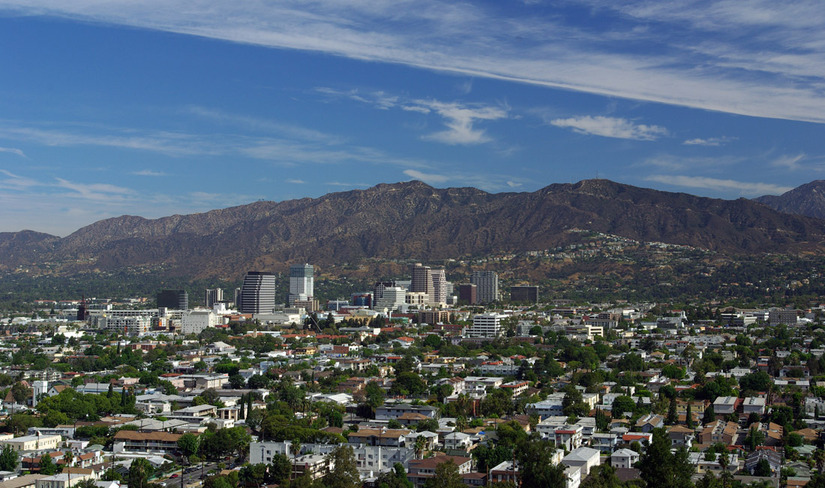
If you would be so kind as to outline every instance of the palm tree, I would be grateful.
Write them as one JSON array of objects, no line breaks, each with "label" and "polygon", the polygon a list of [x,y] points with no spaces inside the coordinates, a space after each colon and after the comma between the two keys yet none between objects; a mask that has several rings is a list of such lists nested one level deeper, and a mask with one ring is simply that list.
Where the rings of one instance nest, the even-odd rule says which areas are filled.
[{"label": "palm tree", "polygon": [[718,453],[717,461],[720,466],[722,470],[720,477],[722,482],[722,488],[727,488],[731,477],[731,473],[727,469],[729,465],[729,455],[727,450],[725,450],[721,453]]},{"label": "palm tree", "polygon": [[813,454],[813,459],[815,463],[817,469],[820,474],[823,472],[823,467],[825,467],[825,450],[817,449]]},{"label": "palm tree", "polygon": [[302,448],[300,440],[296,439],[291,442],[290,446],[290,450],[293,456],[293,460],[299,453],[300,455],[301,448]]},{"label": "palm tree", "polygon": [[420,435],[416,436],[414,447],[416,458],[423,458],[423,453],[425,449],[426,445],[426,440],[424,436],[419,434]]}]

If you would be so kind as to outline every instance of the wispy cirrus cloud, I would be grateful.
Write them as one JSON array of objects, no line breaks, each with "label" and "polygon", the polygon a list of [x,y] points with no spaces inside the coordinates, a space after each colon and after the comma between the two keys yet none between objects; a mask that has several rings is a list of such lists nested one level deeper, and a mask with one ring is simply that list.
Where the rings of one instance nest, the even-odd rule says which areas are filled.
[{"label": "wispy cirrus cloud", "polygon": [[718,137],[714,138],[697,138],[686,140],[681,144],[685,145],[706,146],[713,147],[717,147],[722,145],[734,139],[726,137]]},{"label": "wispy cirrus cloud", "polygon": [[548,121],[551,125],[562,128],[568,128],[580,134],[594,135],[613,138],[652,141],[668,134],[667,129],[661,126],[641,124],[637,124],[627,119],[621,118],[601,116],[579,116],[581,117],[561,118]]},{"label": "wispy cirrus cloud", "polygon": [[342,96],[360,102],[369,104],[381,110],[387,110],[393,108],[399,108],[404,111],[414,112],[426,115],[434,113],[441,117],[447,129],[424,135],[423,139],[451,145],[473,145],[489,142],[493,139],[484,130],[475,126],[478,121],[493,121],[507,118],[509,114],[509,108],[504,106],[497,106],[474,103],[446,102],[432,99],[407,99],[402,97],[390,95],[382,91],[372,92],[367,92],[360,90],[341,91],[326,87],[316,89],[321,93],[334,96]]},{"label": "wispy cirrus cloud", "polygon": [[[131,26],[276,48],[321,52],[342,57],[397,64],[597,94],[755,116],[825,123],[825,97],[821,96],[825,66],[825,11],[818,0],[800,0],[791,4],[766,0],[687,0],[676,4],[651,1],[589,0],[589,22],[581,22],[573,10],[583,2],[561,2],[539,6],[529,2],[504,10],[496,5],[435,0],[355,2],[307,2],[287,0],[273,4],[255,0],[241,4],[211,0],[150,0],[143,2],[81,0],[70,2],[43,0],[0,0],[0,8],[8,15],[49,15],[85,21]],[[637,47],[642,44],[656,47],[643,53]]]},{"label": "wispy cirrus cloud", "polygon": [[443,185],[447,184],[451,186],[472,187],[492,192],[505,191],[513,190],[522,186],[529,181],[525,179],[519,178],[515,178],[511,175],[486,173],[482,172],[478,173],[456,172],[428,172],[409,169],[402,172],[407,176],[413,179],[418,180],[431,185]]},{"label": "wispy cirrus cloud", "polygon": [[664,184],[672,186],[716,191],[747,196],[759,196],[767,194],[781,194],[791,190],[793,188],[769,183],[753,182],[746,182],[729,179],[721,179],[699,176],[677,175],[649,175],[645,180]]},{"label": "wispy cirrus cloud", "polygon": [[4,147],[0,147],[0,153],[9,153],[14,154],[21,157],[26,158],[26,157],[25,153],[21,150],[16,148]]},{"label": "wispy cirrus cloud", "polygon": [[[413,158],[400,158],[375,148],[351,144],[344,138],[298,127],[220,112],[212,112],[207,109],[190,107],[186,110],[195,111],[199,116],[222,118],[225,123],[252,125],[274,135],[259,135],[241,131],[235,132],[207,132],[193,133],[80,124],[55,125],[0,121],[0,137],[58,147],[89,147],[110,148],[152,152],[175,158],[198,156],[241,156],[286,165],[307,164],[338,164],[348,162],[356,162],[421,167],[427,166],[426,162],[418,161]],[[138,172],[142,176],[162,176]]]},{"label": "wispy cirrus cloud", "polygon": [[403,171],[404,174],[416,180],[419,180],[429,184],[437,184],[444,183],[450,180],[449,177],[444,175],[431,173],[426,173],[412,169]]},{"label": "wispy cirrus cloud", "polygon": [[806,154],[799,154],[797,155],[784,155],[777,158],[770,162],[771,166],[783,168],[790,171],[796,171],[804,168],[804,166],[800,164],[802,161],[806,160],[807,156]]},{"label": "wispy cirrus cloud", "polygon": [[131,172],[130,174],[138,176],[142,176],[159,177],[168,175],[164,172],[145,169],[146,170],[142,170]]},{"label": "wispy cirrus cloud", "polygon": [[678,171],[687,169],[706,168],[713,168],[717,169],[731,166],[743,162],[747,159],[742,156],[731,156],[727,155],[707,157],[686,157],[669,154],[657,154],[630,165],[634,167],[653,167],[671,171]]}]

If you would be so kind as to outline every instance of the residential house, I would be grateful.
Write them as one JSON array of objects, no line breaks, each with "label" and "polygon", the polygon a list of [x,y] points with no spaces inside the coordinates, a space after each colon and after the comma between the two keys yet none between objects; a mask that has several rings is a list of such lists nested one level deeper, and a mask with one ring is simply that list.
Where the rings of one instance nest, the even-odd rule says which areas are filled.
[{"label": "residential house", "polygon": [[468,457],[454,456],[439,456],[418,460],[410,460],[407,478],[413,484],[415,488],[422,488],[428,479],[434,477],[436,467],[441,464],[450,460],[458,467],[459,474],[467,474],[471,472],[472,468],[472,459]]},{"label": "residential house", "polygon": [[562,464],[572,467],[577,467],[581,469],[582,479],[589,475],[591,469],[595,466],[600,465],[600,454],[598,450],[586,447],[580,447],[573,450],[566,456],[562,460]]},{"label": "residential house", "polygon": [[726,445],[732,445],[736,439],[739,426],[734,422],[729,422],[719,419],[706,425],[699,435],[699,442],[702,444],[708,444],[708,445],[720,442]]},{"label": "residential house", "polygon": [[630,449],[623,448],[615,451],[610,456],[610,464],[615,468],[632,468],[635,463],[639,461],[640,457],[639,453]]},{"label": "residential house", "polygon": [[638,419],[635,425],[637,429],[643,432],[648,433],[653,431],[654,429],[664,427],[664,422],[665,418],[663,416],[655,414],[647,414]]}]

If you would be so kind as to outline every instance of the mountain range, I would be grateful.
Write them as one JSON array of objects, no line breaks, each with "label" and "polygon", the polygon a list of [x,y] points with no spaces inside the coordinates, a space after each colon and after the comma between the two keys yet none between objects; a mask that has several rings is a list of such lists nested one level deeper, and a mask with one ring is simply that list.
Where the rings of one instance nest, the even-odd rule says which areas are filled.
[{"label": "mountain range", "polygon": [[172,276],[236,278],[251,269],[283,270],[288,263],[356,263],[369,258],[428,261],[545,249],[576,242],[583,230],[616,235],[640,241],[686,245],[732,255],[766,253],[825,254],[825,220],[782,212],[821,211],[824,181],[810,183],[776,198],[724,200],[646,189],[598,179],[569,184],[554,184],[534,192],[492,194],[473,188],[437,189],[417,181],[378,185],[371,188],[281,202],[260,202],[202,213],[149,219],[129,215],[98,221],[63,238],[31,231],[0,233],[0,271],[67,275],[94,270],[105,271],[131,268],[164,272]]},{"label": "mountain range", "polygon": [[768,195],[757,198],[757,201],[781,212],[825,219],[825,180],[816,180],[793,189],[779,196]]}]

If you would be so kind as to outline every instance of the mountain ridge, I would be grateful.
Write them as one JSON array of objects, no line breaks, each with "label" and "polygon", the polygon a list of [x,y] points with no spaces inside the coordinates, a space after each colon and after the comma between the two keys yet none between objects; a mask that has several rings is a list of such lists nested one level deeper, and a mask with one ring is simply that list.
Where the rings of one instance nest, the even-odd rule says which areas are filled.
[{"label": "mountain ridge", "polygon": [[379,185],[369,188],[281,202],[263,201],[206,212],[149,219],[125,215],[95,222],[63,238],[30,231],[0,234],[0,271],[32,266],[42,271],[42,263],[51,262],[50,272],[66,275],[85,271],[142,268],[158,270],[178,276],[239,276],[249,269],[283,269],[290,262],[339,263],[375,258],[424,261],[545,249],[576,241],[575,228],[611,234],[646,242],[661,242],[698,247],[728,254],[783,253],[825,253],[825,221],[807,217],[787,215],[748,199],[722,200],[641,188],[605,180],[584,180],[577,183],[552,184],[533,192],[488,193],[472,187],[437,189],[418,181]]},{"label": "mountain ridge", "polygon": [[768,195],[756,198],[755,200],[775,210],[786,213],[811,217],[825,219],[825,180],[816,180],[802,185],[778,196],[772,195]]}]

